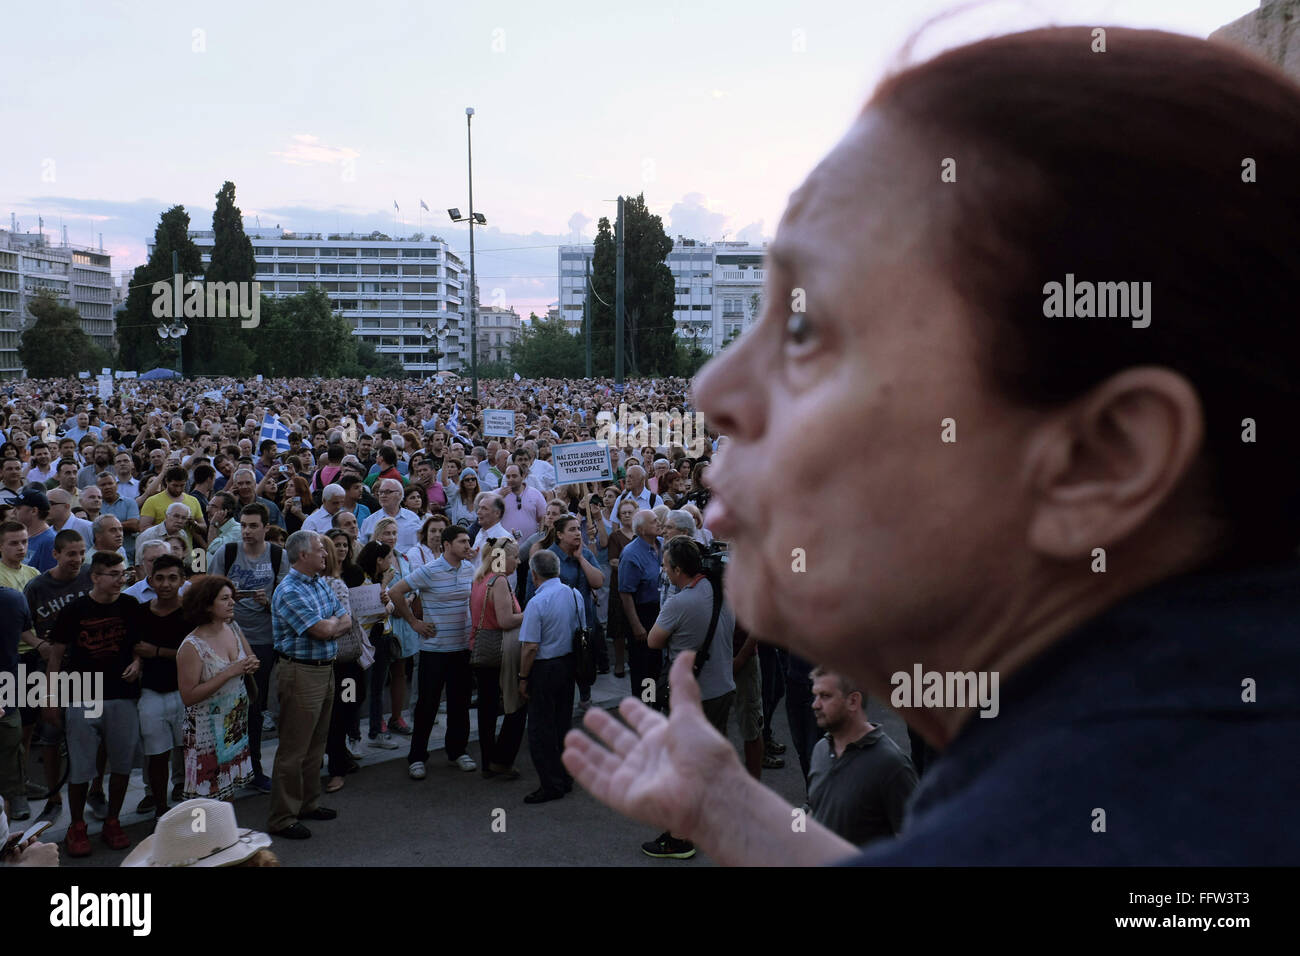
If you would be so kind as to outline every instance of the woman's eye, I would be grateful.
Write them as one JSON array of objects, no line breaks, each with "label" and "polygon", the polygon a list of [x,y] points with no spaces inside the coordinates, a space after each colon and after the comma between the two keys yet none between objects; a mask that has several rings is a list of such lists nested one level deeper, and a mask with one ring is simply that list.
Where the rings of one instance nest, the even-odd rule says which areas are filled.
[{"label": "woman's eye", "polygon": [[805,345],[812,334],[812,327],[805,313],[791,313],[786,322],[786,339],[794,345]]}]

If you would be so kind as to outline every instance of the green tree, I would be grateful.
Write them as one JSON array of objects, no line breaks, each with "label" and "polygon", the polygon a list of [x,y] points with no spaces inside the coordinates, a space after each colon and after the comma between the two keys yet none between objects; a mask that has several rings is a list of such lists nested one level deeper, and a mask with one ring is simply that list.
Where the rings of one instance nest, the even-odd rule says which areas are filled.
[{"label": "green tree", "polygon": [[570,333],[561,320],[534,320],[522,329],[520,339],[512,346],[510,367],[524,378],[555,377],[560,378],[582,378],[585,371],[585,351],[581,338]]},{"label": "green tree", "polygon": [[[172,250],[179,252],[179,266],[183,275],[191,277],[202,273],[201,253],[188,235],[190,220],[183,206],[177,205],[162,213],[154,236],[154,249],[148,262],[134,271],[130,289],[117,331],[120,365],[143,372],[153,368],[163,361],[164,349],[156,331],[161,320],[152,313],[155,297],[151,289],[155,282],[166,281],[170,284],[173,278]],[[185,351],[187,360],[194,350],[188,347]]]},{"label": "green tree", "polygon": [[35,320],[22,334],[18,347],[18,355],[29,376],[35,378],[58,378],[74,376],[78,371],[87,370],[94,372],[111,365],[112,359],[108,352],[94,343],[81,327],[79,315],[75,309],[61,303],[51,292],[41,292],[28,303],[28,310]]},{"label": "green tree", "polygon": [[[673,276],[665,262],[673,244],[664,231],[661,217],[651,214],[642,195],[624,200],[625,284],[625,377],[673,374],[677,362],[673,315],[675,293]],[[598,222],[591,277],[593,295],[589,297],[588,320],[592,325],[593,374],[611,376],[614,372],[615,297],[617,251],[613,228],[607,217]]]},{"label": "green tree", "polygon": [[360,337],[350,336],[356,352],[350,362],[344,365],[340,373],[341,377],[354,378],[363,378],[367,375],[389,379],[400,379],[406,375],[399,359],[394,354],[378,352],[372,343]]},{"label": "green tree", "polygon": [[[238,376],[246,376],[257,363],[258,328],[245,329],[238,318],[207,317],[189,320],[190,333],[184,340],[187,370]],[[217,193],[213,221],[214,243],[210,260],[204,275],[204,282],[252,282],[256,271],[253,247],[244,230],[241,210],[235,205],[235,184],[227,180]]]},{"label": "green tree", "polygon": [[262,297],[260,332],[266,344],[260,351],[259,368],[270,377],[338,377],[357,364],[358,356],[352,325],[345,317],[332,311],[330,299],[318,285],[296,296],[275,299]]},{"label": "green tree", "polygon": [[512,378],[514,370],[510,362],[504,361],[479,362],[477,371],[480,379],[497,380],[504,380]]}]

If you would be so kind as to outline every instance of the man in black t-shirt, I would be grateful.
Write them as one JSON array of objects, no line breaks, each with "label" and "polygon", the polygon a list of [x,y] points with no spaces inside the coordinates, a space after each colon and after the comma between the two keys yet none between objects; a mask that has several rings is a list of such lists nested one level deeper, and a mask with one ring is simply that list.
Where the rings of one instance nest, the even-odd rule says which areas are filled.
[{"label": "man in black t-shirt", "polygon": [[141,687],[138,708],[141,739],[147,759],[147,775],[152,794],[155,818],[160,818],[167,810],[167,788],[169,763],[173,750],[182,748],[185,717],[185,709],[178,687],[176,651],[191,629],[181,609],[179,593],[184,580],[182,561],[171,554],[161,554],[154,562],[149,582],[157,597],[139,607],[132,635],[135,640],[134,652],[141,662]]},{"label": "man in black t-shirt", "polygon": [[97,552],[91,561],[91,591],[67,605],[58,616],[49,638],[54,643],[49,664],[51,677],[65,671],[72,679],[63,685],[76,687],[80,692],[61,702],[66,705],[66,730],[69,759],[69,807],[71,822],[66,840],[67,852],[74,857],[89,856],[91,849],[83,816],[90,780],[95,775],[96,754],[101,741],[105,746],[110,774],[108,814],[101,837],[114,850],[124,850],[131,844],[118,823],[139,738],[139,723],[136,703],[140,670],[129,635],[139,607],[135,599],[121,594],[126,562],[117,552]]}]

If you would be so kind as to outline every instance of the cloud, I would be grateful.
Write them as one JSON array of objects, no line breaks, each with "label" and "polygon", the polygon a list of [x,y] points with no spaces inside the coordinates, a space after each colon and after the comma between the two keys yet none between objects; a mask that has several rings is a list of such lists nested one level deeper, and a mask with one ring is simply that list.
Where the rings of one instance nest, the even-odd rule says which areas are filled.
[{"label": "cloud", "polygon": [[745,226],[736,233],[734,239],[756,244],[760,244],[770,238],[765,236],[763,230],[763,221],[761,219]]},{"label": "cloud", "polygon": [[594,221],[579,210],[568,219],[568,226],[571,234],[576,238],[580,238],[582,233],[587,225]]},{"label": "cloud", "polygon": [[723,214],[710,211],[706,204],[706,197],[701,193],[693,192],[687,194],[671,207],[668,216],[670,225],[669,232],[671,237],[681,236],[702,240],[717,240],[721,238],[727,217]]},{"label": "cloud", "polygon": [[293,142],[286,151],[273,151],[271,155],[278,157],[286,164],[303,166],[310,165],[335,165],[360,156],[359,152],[349,148],[332,146],[321,143],[318,137],[308,134],[297,134],[292,137]]}]

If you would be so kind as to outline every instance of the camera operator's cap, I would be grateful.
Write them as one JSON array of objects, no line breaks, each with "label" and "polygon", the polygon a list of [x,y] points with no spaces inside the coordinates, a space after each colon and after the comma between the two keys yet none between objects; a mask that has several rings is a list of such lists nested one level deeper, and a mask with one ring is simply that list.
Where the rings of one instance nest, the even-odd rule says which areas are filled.
[{"label": "camera operator's cap", "polygon": [[48,498],[43,490],[35,486],[29,486],[12,502],[18,506],[28,506],[48,511],[50,506]]},{"label": "camera operator's cap", "polygon": [[120,865],[130,867],[175,867],[186,866],[209,867],[229,866],[243,862],[260,850],[271,847],[272,839],[267,833],[238,827],[233,806],[228,802],[205,799],[191,799],[177,805],[168,811],[158,820],[153,834],[146,837]]}]

